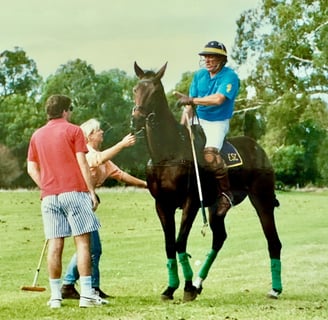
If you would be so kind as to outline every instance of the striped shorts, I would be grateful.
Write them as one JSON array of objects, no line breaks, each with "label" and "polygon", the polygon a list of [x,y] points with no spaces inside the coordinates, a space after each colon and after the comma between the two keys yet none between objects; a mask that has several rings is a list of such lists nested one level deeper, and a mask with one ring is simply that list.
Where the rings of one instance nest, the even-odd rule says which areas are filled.
[{"label": "striped shorts", "polygon": [[46,239],[60,238],[64,237],[75,236],[91,232],[99,229],[100,224],[95,214],[92,209],[92,202],[89,193],[85,192],[78,192],[74,191],[72,192],[68,192],[57,195],[52,195],[44,197],[41,205],[44,230]]}]

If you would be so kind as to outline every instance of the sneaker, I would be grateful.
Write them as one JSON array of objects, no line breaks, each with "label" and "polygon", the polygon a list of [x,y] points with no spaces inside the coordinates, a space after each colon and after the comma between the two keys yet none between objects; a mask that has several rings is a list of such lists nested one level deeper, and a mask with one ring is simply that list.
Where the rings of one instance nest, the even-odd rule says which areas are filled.
[{"label": "sneaker", "polygon": [[100,297],[101,303],[102,304],[107,304],[110,302],[104,299],[100,296],[99,291],[95,290],[95,288],[92,288],[92,294],[98,297],[99,299]]},{"label": "sneaker", "polygon": [[61,306],[61,301],[63,300],[59,299],[52,299],[48,301],[47,304],[50,308],[60,308]]},{"label": "sneaker", "polygon": [[110,303],[108,301],[103,299],[97,294],[96,294],[94,290],[93,290],[92,294],[90,297],[86,297],[82,296],[80,298],[79,307],[83,308],[86,307],[92,307]]},{"label": "sneaker", "polygon": [[96,294],[100,297],[105,299],[111,297],[105,293],[98,287],[95,287],[93,288]]},{"label": "sneaker", "polygon": [[75,288],[73,284],[68,284],[70,285],[63,285],[61,289],[62,298],[65,299],[80,299],[80,295]]}]

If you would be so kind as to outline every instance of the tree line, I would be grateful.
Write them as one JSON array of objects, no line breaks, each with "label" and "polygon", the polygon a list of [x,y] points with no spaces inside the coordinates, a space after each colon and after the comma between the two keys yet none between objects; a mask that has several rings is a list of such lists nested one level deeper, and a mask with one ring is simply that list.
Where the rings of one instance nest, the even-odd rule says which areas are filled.
[{"label": "tree line", "polygon": [[[234,116],[231,122],[230,136],[247,135],[258,141],[267,152],[275,168],[278,187],[328,186],[328,106],[328,50],[328,5],[326,1],[315,1],[297,0],[293,1],[263,0],[258,7],[243,12],[237,22],[237,30],[233,49],[230,55],[237,71],[242,69],[247,75],[241,82],[241,89],[236,103]],[[26,173],[26,156],[29,139],[34,131],[46,122],[44,103],[48,96],[55,93],[66,94],[72,98],[74,110],[71,122],[79,124],[91,118],[96,118],[101,122],[104,133],[104,147],[113,145],[129,132],[131,110],[134,104],[132,90],[137,80],[134,76],[128,76],[123,70],[113,69],[97,73],[91,65],[78,58],[60,66],[55,72],[45,80],[39,75],[36,62],[20,46],[10,50],[5,50],[0,53],[0,156],[2,164],[0,171],[0,188],[30,187],[34,185]],[[113,160],[124,170],[139,177],[144,178],[147,159],[145,140],[139,135],[135,147],[124,150]],[[173,89],[187,94],[194,71],[183,72],[181,81]],[[181,111],[175,108],[175,99],[171,90],[167,95],[169,105],[176,117],[180,117]],[[107,181],[108,187],[118,182]]]}]

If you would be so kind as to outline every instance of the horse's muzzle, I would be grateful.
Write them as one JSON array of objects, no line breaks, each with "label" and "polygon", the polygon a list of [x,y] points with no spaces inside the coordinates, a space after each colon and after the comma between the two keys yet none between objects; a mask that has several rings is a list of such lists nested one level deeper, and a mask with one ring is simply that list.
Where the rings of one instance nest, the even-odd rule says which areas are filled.
[{"label": "horse's muzzle", "polygon": [[145,118],[143,117],[138,117],[132,116],[130,120],[130,129],[131,133],[136,134],[140,133],[143,129],[144,131],[145,122]]}]

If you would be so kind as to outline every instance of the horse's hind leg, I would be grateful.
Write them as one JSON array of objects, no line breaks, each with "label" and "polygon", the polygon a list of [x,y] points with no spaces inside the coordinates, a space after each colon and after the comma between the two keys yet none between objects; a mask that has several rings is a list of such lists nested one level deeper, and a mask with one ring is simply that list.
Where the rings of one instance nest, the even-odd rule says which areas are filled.
[{"label": "horse's hind leg", "polygon": [[261,196],[249,195],[250,200],[256,209],[259,218],[267,241],[270,259],[271,274],[272,282],[272,289],[268,292],[268,297],[273,298],[277,298],[282,291],[281,270],[281,262],[280,257],[282,245],[280,241],[275,223],[274,212],[274,208],[277,204],[277,200],[276,200],[274,195],[270,194],[269,196],[261,194]]},{"label": "horse's hind leg", "polygon": [[216,206],[209,207],[209,221],[212,232],[212,247],[206,258],[206,259],[201,268],[199,272],[197,277],[194,282],[194,285],[197,289],[198,294],[200,294],[202,290],[202,285],[203,281],[207,278],[209,271],[212,265],[216,258],[219,251],[222,247],[227,237],[224,221],[225,216],[218,216],[216,213]]}]

